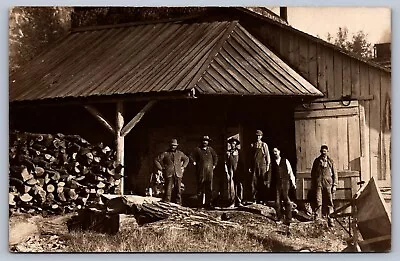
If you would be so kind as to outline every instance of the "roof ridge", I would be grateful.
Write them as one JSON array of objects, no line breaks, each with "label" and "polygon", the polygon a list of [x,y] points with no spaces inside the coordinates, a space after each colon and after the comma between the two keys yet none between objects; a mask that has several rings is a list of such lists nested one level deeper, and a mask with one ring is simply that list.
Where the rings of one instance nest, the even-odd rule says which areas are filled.
[{"label": "roof ridge", "polygon": [[199,70],[198,72],[192,79],[185,89],[192,89],[205,73],[213,61],[220,50],[226,42],[229,37],[232,33],[235,28],[239,25],[239,22],[235,20],[236,21],[231,21],[229,26],[225,29],[225,31],[221,37],[221,38],[216,44],[211,51],[207,59]]}]

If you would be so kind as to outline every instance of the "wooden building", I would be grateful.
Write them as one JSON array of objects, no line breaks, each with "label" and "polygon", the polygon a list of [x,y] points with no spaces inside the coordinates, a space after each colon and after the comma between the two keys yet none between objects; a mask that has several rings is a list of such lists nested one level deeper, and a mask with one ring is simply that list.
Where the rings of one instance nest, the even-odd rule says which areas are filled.
[{"label": "wooden building", "polygon": [[[338,198],[349,198],[358,188],[357,182],[374,176],[381,187],[390,187],[391,101],[390,70],[372,62],[347,54],[337,47],[291,27],[279,16],[264,17],[242,8],[210,8],[205,12],[183,19],[146,23],[136,23],[75,29],[66,37],[10,78],[10,128],[42,132],[71,132],[80,134],[92,142],[101,141],[115,144],[118,150],[118,160],[125,164],[125,193],[133,192],[143,194],[153,168],[152,164],[154,156],[166,149],[170,138],[177,138],[183,151],[189,153],[199,142],[199,136],[208,135],[213,138],[212,146],[216,149],[221,159],[216,172],[216,187],[223,179],[223,158],[227,138],[236,135],[241,140],[244,162],[248,145],[253,141],[255,129],[262,129],[265,134],[264,140],[272,146],[279,145],[296,170],[298,186],[297,199],[306,199],[312,162],[318,155],[320,144],[327,144],[340,174]],[[194,169],[191,165],[184,175],[185,194],[195,194]]]}]

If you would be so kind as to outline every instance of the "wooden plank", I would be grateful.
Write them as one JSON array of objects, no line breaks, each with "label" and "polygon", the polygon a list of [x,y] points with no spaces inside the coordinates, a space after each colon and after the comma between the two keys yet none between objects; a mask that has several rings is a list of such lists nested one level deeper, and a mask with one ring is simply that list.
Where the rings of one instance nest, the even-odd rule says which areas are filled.
[{"label": "wooden plank", "polygon": [[338,146],[337,140],[338,136],[338,118],[336,117],[334,117],[329,119],[330,121],[330,125],[328,129],[329,155],[333,159],[335,166],[339,160],[339,157],[340,149]]},{"label": "wooden plank", "polygon": [[306,170],[303,168],[304,164],[304,152],[302,151],[303,147],[302,148],[303,145],[305,133],[304,132],[304,120],[297,120],[299,121],[295,121],[295,131],[296,147],[297,167],[297,171],[301,171]]},{"label": "wooden plank", "polygon": [[382,181],[379,182],[379,186],[385,185],[386,186],[391,186],[391,91],[390,74],[383,72],[381,72],[381,126],[381,144],[382,144],[380,152],[381,163]]},{"label": "wooden plank", "polygon": [[108,130],[112,133],[115,134],[115,130],[114,127],[112,127],[111,123],[106,119],[104,117],[95,107],[89,105],[85,105],[84,108],[93,116]]},{"label": "wooden plank", "polygon": [[369,124],[370,130],[369,128],[370,140],[369,142],[370,146],[370,162],[371,176],[379,180],[380,176],[380,159],[379,161],[380,153],[379,154],[380,146],[380,133],[381,119],[380,114],[381,116],[380,109],[380,78],[379,71],[375,69],[369,68],[369,76],[370,90],[373,95],[374,93],[374,99],[370,103],[370,119]]},{"label": "wooden plank", "polygon": [[[364,141],[363,152],[362,150],[363,156],[363,164],[361,172],[361,180],[367,181],[371,178],[370,159],[370,142],[369,137],[370,119],[369,121],[370,113],[370,101],[360,101],[360,108],[363,108],[363,110],[360,110],[360,117],[362,117],[365,122],[359,128],[363,127],[364,129],[362,137]],[[364,64],[361,64],[360,69],[360,92],[361,96],[371,95],[369,88],[369,79],[368,66]],[[363,117],[361,115],[362,111],[364,112]]]},{"label": "wooden plank", "polygon": [[360,102],[359,111],[359,122],[360,142],[360,155],[361,159],[360,160],[360,164],[361,180],[368,180],[369,178],[369,166],[367,166],[367,156],[366,158],[367,150],[367,145],[368,141],[366,139],[366,133],[367,129],[365,121],[365,114],[364,103],[366,102]]},{"label": "wooden plank", "polygon": [[308,70],[309,72],[308,63],[309,58],[308,49],[309,41],[299,38],[299,71],[300,75],[307,79],[308,77]]},{"label": "wooden plank", "polygon": [[347,136],[348,138],[347,131],[347,118],[345,117],[339,117],[338,120],[338,137],[337,141],[338,147],[338,154],[339,156],[337,166],[337,170],[339,171],[348,169],[348,150],[347,141],[348,143]]},{"label": "wooden plank", "polygon": [[358,116],[348,117],[348,144],[349,162],[349,166],[351,170],[356,170],[360,171],[360,135],[359,118]]},{"label": "wooden plank", "polygon": [[351,107],[353,108],[348,108],[329,110],[320,110],[305,112],[307,111],[301,112],[295,112],[295,119],[323,118],[329,117],[348,116],[358,115],[358,108],[356,107]]},{"label": "wooden plank", "polygon": [[343,105],[342,102],[338,101],[326,102],[315,102],[308,104],[304,104],[296,107],[295,110],[296,112],[299,111],[322,110],[333,109],[339,109],[346,108],[357,107],[358,109],[358,101],[354,100],[353,100],[346,106]]},{"label": "wooden plank", "polygon": [[289,58],[290,62],[292,65],[294,70],[298,72],[299,70],[299,45],[298,38],[292,34],[290,34],[289,53]]},{"label": "wooden plank", "polygon": [[306,198],[306,194],[304,190],[304,179],[298,179],[300,178],[296,179],[296,187],[297,185],[296,194],[296,198],[299,199],[305,200]]},{"label": "wooden plank", "polygon": [[124,137],[135,127],[137,122],[138,124],[148,110],[149,111],[152,107],[157,101],[155,100],[151,100],[153,101],[149,101],[126,125],[121,129],[120,134],[123,138]]},{"label": "wooden plank", "polygon": [[305,139],[304,153],[305,155],[305,168],[303,169],[307,169],[311,170],[315,151],[315,147],[317,147],[316,132],[316,124],[314,119],[304,121],[305,123],[304,130],[304,134],[307,134],[307,139]]},{"label": "wooden plank", "polygon": [[319,143],[322,145],[323,144],[330,146],[329,141],[330,140],[329,133],[330,124],[331,120],[330,119],[322,118],[317,120],[318,123],[317,126],[319,125],[319,130],[317,127],[317,131],[319,131],[321,136],[320,137]]},{"label": "wooden plank", "polygon": [[342,61],[343,65],[343,77],[342,96],[350,96],[351,94],[351,59],[348,57],[343,56]]},{"label": "wooden plank", "polygon": [[361,92],[360,81],[360,62],[354,59],[352,59],[351,62],[351,93],[352,97],[356,97],[360,96]]},{"label": "wooden plank", "polygon": [[319,58],[317,55],[317,44],[313,42],[309,41],[308,52],[308,79],[311,84],[316,87],[318,87],[318,68],[317,59]]},{"label": "wooden plank", "polygon": [[327,95],[326,97],[330,98],[334,98],[335,96],[335,83],[334,56],[334,51],[328,48],[323,48],[323,54],[325,58],[326,70],[326,74],[325,78],[326,82]]},{"label": "wooden plank", "polygon": [[342,59],[343,55],[337,52],[334,52],[334,57],[333,61],[334,67],[334,87],[331,93],[328,89],[329,98],[339,98],[342,96],[343,76],[343,72]]},{"label": "wooden plank", "polygon": [[326,74],[327,65],[326,64],[326,53],[324,52],[324,48],[321,44],[317,44],[317,72],[318,76],[317,81],[317,86],[320,91],[323,92],[325,97],[329,96],[328,95],[327,87]]},{"label": "wooden plank", "polygon": [[[123,165],[124,167],[124,136],[121,135],[121,131],[123,127],[124,123],[123,108],[123,102],[118,102],[116,108],[117,106],[116,113],[116,159],[117,163]],[[124,168],[122,168],[121,173],[121,181],[118,188],[117,194],[123,195],[124,193]]]},{"label": "wooden plank", "polygon": [[290,46],[289,48],[290,43],[290,39],[289,34],[285,31],[282,30],[280,34],[281,39],[280,42],[280,53],[282,57],[285,61],[289,61],[290,51]]}]

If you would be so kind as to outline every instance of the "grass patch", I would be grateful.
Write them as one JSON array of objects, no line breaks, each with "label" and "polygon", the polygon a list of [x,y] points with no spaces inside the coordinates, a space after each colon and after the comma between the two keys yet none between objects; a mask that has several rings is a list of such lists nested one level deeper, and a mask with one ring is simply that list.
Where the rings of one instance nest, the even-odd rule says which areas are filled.
[{"label": "grass patch", "polygon": [[66,240],[69,247],[66,251],[75,252],[259,252],[268,251],[260,240],[253,237],[244,229],[225,229],[217,227],[209,227],[205,226],[192,229],[177,229],[172,227],[155,230],[144,227],[133,228],[128,231],[121,231],[117,234],[113,236],[90,232],[75,232],[66,236]]}]

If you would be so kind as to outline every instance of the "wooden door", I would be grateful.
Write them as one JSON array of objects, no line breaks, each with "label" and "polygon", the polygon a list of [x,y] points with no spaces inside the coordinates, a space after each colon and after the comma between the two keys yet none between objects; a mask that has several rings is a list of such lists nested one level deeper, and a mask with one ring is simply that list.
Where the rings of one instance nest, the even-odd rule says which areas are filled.
[{"label": "wooden door", "polygon": [[361,156],[361,133],[358,101],[339,102],[324,102],[299,105],[295,110],[295,124],[297,168],[297,199],[306,199],[311,183],[311,170],[314,159],[319,156],[320,146],[325,143],[329,148],[329,153],[335,164],[336,170],[339,174],[339,182],[336,197],[338,199],[346,199],[352,197],[358,188],[357,183],[360,179],[360,174],[363,163]]}]

